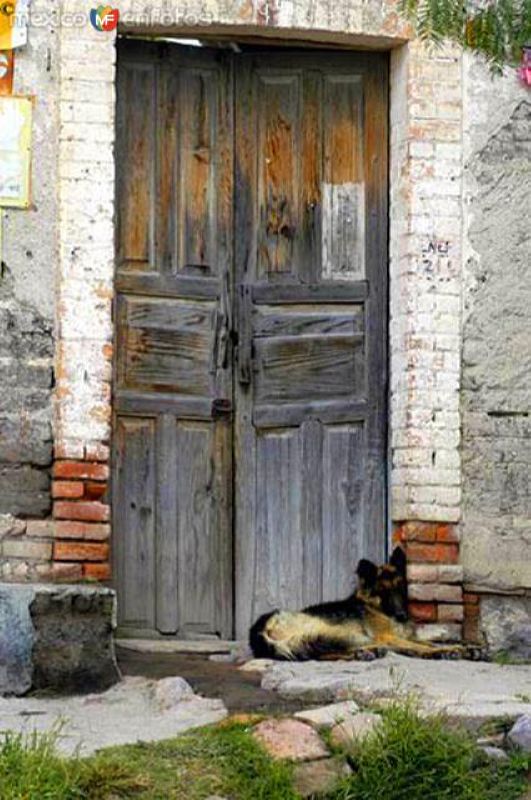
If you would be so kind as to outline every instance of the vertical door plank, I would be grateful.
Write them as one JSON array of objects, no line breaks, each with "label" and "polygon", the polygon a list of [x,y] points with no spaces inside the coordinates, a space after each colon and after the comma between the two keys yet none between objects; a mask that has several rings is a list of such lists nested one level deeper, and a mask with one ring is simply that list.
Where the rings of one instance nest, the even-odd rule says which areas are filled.
[{"label": "vertical door plank", "polygon": [[324,428],[323,457],[324,484],[323,489],[323,600],[332,600],[350,593],[354,587],[356,566],[359,559],[364,553],[364,500],[365,460],[363,428],[359,425],[337,426],[330,425]]},{"label": "vertical door plank", "polygon": [[176,246],[178,210],[178,179],[180,160],[180,148],[178,122],[180,111],[180,99],[178,93],[179,83],[178,74],[168,65],[160,64],[157,69],[157,188],[155,200],[156,260],[158,268],[162,273],[172,273],[177,271],[177,259]]},{"label": "vertical door plank", "polygon": [[322,194],[323,167],[322,150],[322,77],[318,70],[306,70],[303,75],[303,91],[302,124],[300,159],[302,163],[302,174],[300,187],[301,199],[301,224],[298,259],[300,280],[309,283],[318,283],[320,278],[321,266]]},{"label": "vertical door plank", "polygon": [[299,160],[297,150],[299,143],[299,110],[301,99],[300,80],[298,74],[278,75],[263,73],[258,76],[259,124],[258,156],[260,182],[259,186],[260,232],[258,243],[259,270],[261,274],[292,272],[293,268],[294,245],[299,232],[298,186],[299,182]]},{"label": "vertical door plank", "polygon": [[255,573],[254,616],[277,607],[297,609],[302,604],[301,580],[303,556],[302,540],[303,534],[300,515],[301,501],[301,471],[300,450],[301,440],[297,429],[288,429],[281,431],[268,432],[259,436],[257,446],[256,564]]},{"label": "vertical door plank", "polygon": [[215,466],[215,502],[212,522],[215,541],[213,557],[217,568],[217,576],[213,587],[215,607],[214,618],[214,628],[223,638],[230,639],[234,636],[233,625],[233,542],[232,467],[233,450],[232,419],[230,418],[216,422],[213,433],[213,458]]},{"label": "vertical door plank", "polygon": [[323,540],[322,532],[323,524],[323,443],[321,423],[315,419],[308,419],[301,424],[300,433],[302,450],[301,461],[302,499],[301,528],[303,555],[301,568],[302,588],[302,606],[310,605],[321,599],[323,588],[322,584]]},{"label": "vertical door plank", "polygon": [[118,194],[118,261],[127,261],[130,268],[144,269],[153,259],[154,238],[155,152],[155,106],[156,100],[155,67],[151,64],[126,65],[120,72],[118,113],[117,119],[120,148],[117,174]]},{"label": "vertical door plank", "polygon": [[156,539],[156,624],[159,631],[166,634],[177,632],[180,626],[178,597],[179,567],[177,509],[177,493],[178,479],[176,457],[176,426],[175,417],[170,414],[161,414],[158,419],[157,432],[157,516]]},{"label": "vertical door plank", "polygon": [[118,417],[115,433],[115,476],[113,497],[114,517],[114,535],[120,546],[115,554],[115,565],[121,590],[118,608],[120,623],[141,627],[152,627],[155,620],[154,593],[155,577],[155,455],[155,423],[153,419]]},{"label": "vertical door plank", "polygon": [[325,78],[324,102],[325,114],[324,143],[323,228],[322,248],[323,277],[327,279],[360,279],[364,278],[365,230],[365,189],[363,171],[362,85],[360,75],[329,76]]},{"label": "vertical door plank", "polygon": [[180,104],[181,160],[180,182],[182,217],[180,222],[181,248],[181,268],[199,267],[207,271],[214,271],[216,230],[215,210],[216,206],[215,153],[217,114],[216,115],[218,73],[210,70],[183,70],[180,75]]},{"label": "vertical door plank", "polygon": [[209,423],[178,421],[176,429],[176,465],[177,481],[176,485],[178,522],[179,604],[183,624],[189,631],[202,632],[212,632],[216,613],[216,578],[219,554],[216,545],[214,481],[216,465],[213,460],[212,445],[212,427]]}]

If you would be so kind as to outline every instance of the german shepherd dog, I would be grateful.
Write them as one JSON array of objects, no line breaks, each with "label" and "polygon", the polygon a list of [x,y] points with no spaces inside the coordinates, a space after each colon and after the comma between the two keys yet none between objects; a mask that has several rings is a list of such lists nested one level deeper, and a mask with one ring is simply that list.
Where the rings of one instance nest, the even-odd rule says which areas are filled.
[{"label": "german shepherd dog", "polygon": [[298,612],[277,610],[262,615],[250,628],[249,641],[254,657],[301,661],[313,659],[326,660],[355,659],[371,652],[376,656],[384,654],[388,649],[410,655],[433,657],[458,651],[456,647],[434,646],[416,641],[413,627],[407,623],[407,601],[406,559],[404,551],[396,546],[389,563],[379,566],[363,558],[357,565],[358,589],[344,600],[310,606]]}]

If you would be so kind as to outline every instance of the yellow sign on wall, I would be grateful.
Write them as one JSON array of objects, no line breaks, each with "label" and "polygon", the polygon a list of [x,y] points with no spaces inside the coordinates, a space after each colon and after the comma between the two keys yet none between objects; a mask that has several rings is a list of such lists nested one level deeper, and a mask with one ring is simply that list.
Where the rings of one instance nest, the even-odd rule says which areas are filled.
[{"label": "yellow sign on wall", "polygon": [[25,45],[27,41],[27,34],[29,7],[29,0],[0,0],[0,50],[11,50]]},{"label": "yellow sign on wall", "polygon": [[13,207],[24,208],[29,206],[30,202],[32,106],[32,99],[27,97],[7,96],[0,96],[0,207]]}]

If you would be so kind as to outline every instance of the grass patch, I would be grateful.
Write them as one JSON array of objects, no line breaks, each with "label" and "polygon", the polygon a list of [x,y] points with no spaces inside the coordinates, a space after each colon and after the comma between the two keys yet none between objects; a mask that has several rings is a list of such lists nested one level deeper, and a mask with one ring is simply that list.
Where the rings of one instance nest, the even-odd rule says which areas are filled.
[{"label": "grass patch", "polygon": [[140,744],[107,749],[88,759],[60,757],[55,750],[59,731],[46,735],[22,736],[8,733],[0,743],[0,800],[103,800],[125,798],[140,800],[203,800],[214,793],[244,800],[297,800],[291,785],[291,769],[289,765],[272,761],[242,726],[236,724],[223,727],[207,728],[160,743]]},{"label": "grass patch", "polygon": [[24,735],[6,732],[0,740],[0,797],[4,800],[104,800],[112,795],[117,798],[131,796],[131,792],[139,788],[140,784],[130,773],[129,769],[114,763],[107,769],[99,756],[90,761],[84,761],[78,758],[63,758],[57,752],[56,746],[60,733],[60,728],[56,728],[49,733]]},{"label": "grass patch", "polygon": [[[250,735],[248,728],[240,723],[230,724],[200,729],[171,740],[110,748],[88,759],[64,758],[58,755],[55,748],[60,731],[27,737],[9,734],[0,740],[0,800],[203,800],[213,794],[237,800],[298,800],[292,786],[292,769],[288,764],[272,761]],[[413,701],[401,702],[382,709],[382,725],[358,746],[346,753],[354,772],[323,800],[518,800],[524,792],[529,759],[514,754],[508,762],[488,761],[467,733],[448,729],[442,717],[421,718]]]},{"label": "grass patch", "polygon": [[111,764],[114,758],[116,763],[133,763],[141,773],[151,778],[153,785],[136,795],[141,800],[201,800],[214,794],[245,800],[296,800],[297,796],[291,786],[291,768],[288,764],[272,761],[249,734],[244,725],[236,724],[205,728],[158,744],[142,744],[108,750],[106,756]]},{"label": "grass patch", "polygon": [[354,774],[344,781],[329,800],[373,800],[378,797],[390,800],[519,800],[526,785],[526,772],[529,767],[528,759],[515,755],[505,762],[489,760],[480,752],[467,732],[448,729],[443,717],[421,717],[413,700],[393,704],[382,711],[382,724],[348,755]]}]

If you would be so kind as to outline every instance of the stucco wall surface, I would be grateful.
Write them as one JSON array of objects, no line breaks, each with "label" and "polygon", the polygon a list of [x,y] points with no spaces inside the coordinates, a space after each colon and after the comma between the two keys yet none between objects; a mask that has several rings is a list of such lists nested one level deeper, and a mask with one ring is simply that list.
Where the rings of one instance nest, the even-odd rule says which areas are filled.
[{"label": "stucco wall surface", "polygon": [[507,70],[503,77],[493,78],[481,62],[468,56],[465,60],[464,149],[465,233],[468,247],[464,258],[462,388],[461,396],[463,493],[462,520],[462,555],[466,583],[501,591],[531,589],[531,232],[528,191],[531,184],[531,91],[519,82],[514,70]]},{"label": "stucco wall surface", "polygon": [[30,25],[28,46],[17,51],[14,93],[34,95],[32,194],[33,202],[30,210],[5,209],[4,216],[0,280],[0,513],[37,517],[46,515],[51,506],[49,469],[52,459],[52,398],[54,343],[54,316],[58,234],[56,169],[58,129],[58,32],[51,21],[42,15],[50,6],[42,0],[34,0],[33,9],[40,18],[39,25]]}]

